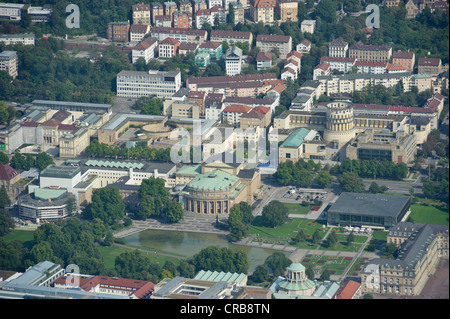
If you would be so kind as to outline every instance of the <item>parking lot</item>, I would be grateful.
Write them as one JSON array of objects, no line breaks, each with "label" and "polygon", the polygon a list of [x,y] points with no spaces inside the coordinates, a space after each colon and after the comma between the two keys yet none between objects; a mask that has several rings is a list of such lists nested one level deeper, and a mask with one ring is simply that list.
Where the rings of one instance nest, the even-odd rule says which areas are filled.
[{"label": "parking lot", "polygon": [[286,186],[288,187],[284,187],[284,190],[278,193],[278,198],[273,198],[281,202],[294,203],[300,203],[304,201],[308,202],[309,204],[313,204],[316,199],[323,202],[327,201],[329,193],[327,190],[319,189],[306,189],[290,187]]}]

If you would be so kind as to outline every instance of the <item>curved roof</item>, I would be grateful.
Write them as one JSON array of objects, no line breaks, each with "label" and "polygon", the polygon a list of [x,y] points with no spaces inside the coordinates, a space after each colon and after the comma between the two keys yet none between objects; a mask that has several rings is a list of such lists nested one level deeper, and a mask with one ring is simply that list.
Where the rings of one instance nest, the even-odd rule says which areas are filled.
[{"label": "curved roof", "polygon": [[207,190],[211,191],[218,190],[227,190],[231,188],[239,181],[238,177],[226,172],[218,169],[212,171],[200,174],[195,177],[189,182],[187,186],[199,190]]},{"label": "curved roof", "polygon": [[288,270],[293,271],[300,271],[305,270],[305,267],[300,263],[292,263],[288,268]]}]

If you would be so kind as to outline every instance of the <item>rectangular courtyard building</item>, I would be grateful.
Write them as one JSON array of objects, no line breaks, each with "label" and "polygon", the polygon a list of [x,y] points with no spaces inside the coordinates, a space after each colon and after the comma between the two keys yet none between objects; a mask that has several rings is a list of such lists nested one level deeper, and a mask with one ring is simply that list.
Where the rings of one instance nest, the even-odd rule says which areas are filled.
[{"label": "rectangular courtyard building", "polygon": [[405,215],[409,214],[410,208],[410,198],[408,197],[377,194],[355,193],[343,192],[333,205],[329,208],[328,213],[327,222],[329,225],[344,226],[363,227],[379,229],[384,229],[389,228],[402,221]]}]

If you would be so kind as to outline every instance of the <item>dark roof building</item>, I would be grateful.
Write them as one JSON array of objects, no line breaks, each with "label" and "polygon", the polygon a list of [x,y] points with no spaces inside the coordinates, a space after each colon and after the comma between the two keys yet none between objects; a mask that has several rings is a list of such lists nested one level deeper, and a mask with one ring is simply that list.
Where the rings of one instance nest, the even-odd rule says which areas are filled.
[{"label": "dark roof building", "polygon": [[400,222],[410,208],[410,197],[386,195],[377,194],[357,193],[343,192],[337,200],[328,210],[328,224],[333,225],[378,228],[388,228],[393,226]]}]

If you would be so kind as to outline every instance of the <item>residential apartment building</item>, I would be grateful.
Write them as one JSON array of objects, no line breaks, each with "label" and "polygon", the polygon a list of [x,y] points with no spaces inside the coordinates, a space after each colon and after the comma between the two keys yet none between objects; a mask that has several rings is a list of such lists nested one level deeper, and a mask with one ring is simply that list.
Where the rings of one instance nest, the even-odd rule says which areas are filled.
[{"label": "residential apartment building", "polygon": [[149,59],[155,58],[155,53],[157,50],[158,44],[156,39],[151,37],[146,37],[148,38],[145,38],[138,44],[132,49],[132,63],[135,64],[139,58],[144,58],[146,64],[147,63],[151,60]]},{"label": "residential apartment building", "polygon": [[270,53],[263,52],[259,52],[256,57],[256,61],[257,71],[261,71],[263,70],[270,69],[272,66],[273,60],[272,58],[273,54],[269,52]]},{"label": "residential apartment building", "polygon": [[191,12],[178,10],[173,13],[173,27],[176,28],[188,29],[192,27],[192,14]]},{"label": "residential apartment building", "polygon": [[406,17],[408,19],[413,19],[420,13],[417,1],[413,0],[408,0],[405,4],[405,8],[407,12]]},{"label": "residential apartment building", "polygon": [[255,23],[262,22],[266,24],[266,23],[270,23],[274,22],[274,11],[276,4],[276,0],[250,0],[250,12],[249,12],[251,17]]},{"label": "residential apartment building", "polygon": [[346,57],[347,55],[348,47],[348,43],[340,39],[333,39],[328,45],[328,53],[329,57]]},{"label": "residential apartment building", "polygon": [[17,44],[28,45],[35,45],[35,35],[33,34],[0,34],[0,43],[4,43],[6,45],[13,45]]},{"label": "residential apartment building", "polygon": [[16,78],[18,74],[18,59],[17,52],[15,51],[4,51],[0,53],[0,70],[6,71],[12,78]]},{"label": "residential apartment building", "polygon": [[231,76],[237,75],[241,73],[242,61],[242,50],[234,45],[232,45],[226,52],[224,56],[225,65],[226,71],[226,75]]},{"label": "residential apartment building", "polygon": [[258,106],[253,108],[248,112],[241,115],[240,120],[240,129],[257,128],[265,128],[269,126],[271,122],[271,112],[270,108],[262,106]]},{"label": "residential apartment building", "polygon": [[387,68],[389,64],[388,62],[378,62],[360,61],[356,61],[354,65],[357,69],[358,74],[359,73],[374,74],[380,74],[387,73]]},{"label": "residential apartment building", "polygon": [[172,20],[172,16],[166,15],[162,15],[160,16],[156,16],[155,19],[155,27],[164,27],[168,28],[172,27],[173,23]]},{"label": "residential apartment building", "polygon": [[125,42],[129,42],[129,33],[130,25],[129,21],[125,22],[114,22],[108,23],[107,38],[109,40],[114,41]]},{"label": "residential apartment building", "polygon": [[245,105],[233,104],[231,105],[226,107],[222,112],[222,121],[234,126],[238,126],[240,124],[240,120],[242,115],[248,113],[252,108]]},{"label": "residential apartment building", "polygon": [[217,30],[212,30],[210,36],[210,40],[213,41],[220,42],[227,41],[228,44],[231,45],[234,43],[248,43],[250,49],[253,39],[252,32],[240,31]]},{"label": "residential apartment building", "polygon": [[441,73],[442,71],[442,66],[441,59],[437,58],[419,58],[418,65],[418,74],[422,74],[437,75]]},{"label": "residential apartment building", "polygon": [[158,2],[152,2],[151,5],[151,12],[152,24],[155,25],[157,16],[163,16],[164,14],[164,5]]},{"label": "residential apartment building", "polygon": [[172,28],[164,27],[153,27],[150,32],[151,36],[152,37],[156,38],[158,42],[163,41],[165,38],[170,37],[180,42],[180,43],[187,42],[191,42],[196,43],[200,45],[207,40],[207,33],[205,30],[189,29]]},{"label": "residential apartment building", "polygon": [[118,73],[117,78],[117,96],[122,97],[137,98],[143,96],[150,96],[154,95],[159,98],[163,98],[170,97],[176,93],[181,87],[181,75],[180,71],[155,71],[151,70],[147,72],[139,71],[125,71],[125,70]]},{"label": "residential apartment building", "polygon": [[[405,72],[403,73],[370,74],[348,74],[340,75],[318,76],[317,79],[321,84],[319,88],[320,93],[327,95],[351,93],[355,91],[359,91],[369,85],[382,85],[388,88],[393,87],[400,82],[404,84],[409,84],[410,78],[411,77],[410,73]],[[406,88],[405,91],[409,91]]]},{"label": "residential apartment building", "polygon": [[407,71],[412,72],[413,72],[415,64],[415,56],[414,52],[396,51],[392,53],[392,64],[395,65],[401,65],[405,67]]},{"label": "residential apartment building", "polygon": [[278,14],[280,21],[284,22],[289,21],[298,21],[298,1],[296,0],[277,0],[276,7],[276,13]]},{"label": "residential apartment building", "polygon": [[296,51],[301,53],[304,54],[309,54],[309,53],[311,49],[311,42],[309,40],[305,39],[304,38],[296,47]]},{"label": "residential apartment building", "polygon": [[179,11],[183,12],[187,12],[192,14],[193,12],[193,7],[191,2],[187,0],[184,0],[179,2]]},{"label": "residential apartment building", "polygon": [[301,31],[304,33],[309,33],[313,34],[315,32],[316,24],[316,20],[303,20],[301,24]]},{"label": "residential apartment building", "polygon": [[221,24],[226,22],[227,17],[227,13],[225,9],[223,7],[219,6],[214,6],[213,8],[200,10],[195,13],[196,25],[197,29],[201,29],[204,23],[207,23],[211,26],[215,26],[216,21],[217,21]]},{"label": "residential apartment building", "polygon": [[209,9],[208,8],[207,0],[193,0],[193,11],[195,15],[199,10]]},{"label": "residential apartment building", "polygon": [[357,61],[355,58],[345,57],[321,57],[320,59],[320,63],[326,63],[330,65],[330,69],[332,70],[336,70],[346,74],[350,72]]},{"label": "residential apartment building", "polygon": [[208,41],[202,44],[201,44],[197,50],[197,54],[205,53],[209,54],[211,59],[216,61],[222,58],[223,54],[223,49],[222,44],[223,43],[219,42]]},{"label": "residential apartment building", "polygon": [[163,5],[164,7],[164,15],[168,16],[172,16],[174,12],[178,10],[177,3],[173,1],[165,1]]},{"label": "residential apartment building", "polygon": [[27,10],[27,12],[30,18],[32,23],[49,22],[50,20],[51,15],[53,11],[50,5],[45,5],[41,7],[35,7],[29,6]]},{"label": "residential apartment building", "polygon": [[385,45],[365,45],[360,41],[352,45],[349,49],[349,57],[354,58],[361,61],[382,62],[388,62],[392,55],[392,47]]},{"label": "residential apartment building", "polygon": [[147,34],[150,32],[150,25],[142,24],[132,24],[130,27],[130,42],[140,42],[145,36]]},{"label": "residential apartment building", "polygon": [[133,24],[138,24],[151,25],[151,8],[149,4],[139,3],[141,4],[138,4],[132,5],[132,18]]},{"label": "residential apartment building", "polygon": [[158,54],[159,58],[171,58],[176,55],[178,54],[179,41],[174,39],[170,37],[168,37],[158,43]]},{"label": "residential apartment building", "polygon": [[292,39],[290,36],[274,35],[265,35],[259,34],[256,39],[256,46],[263,52],[269,52],[278,51],[278,55],[283,58],[292,51]]}]

